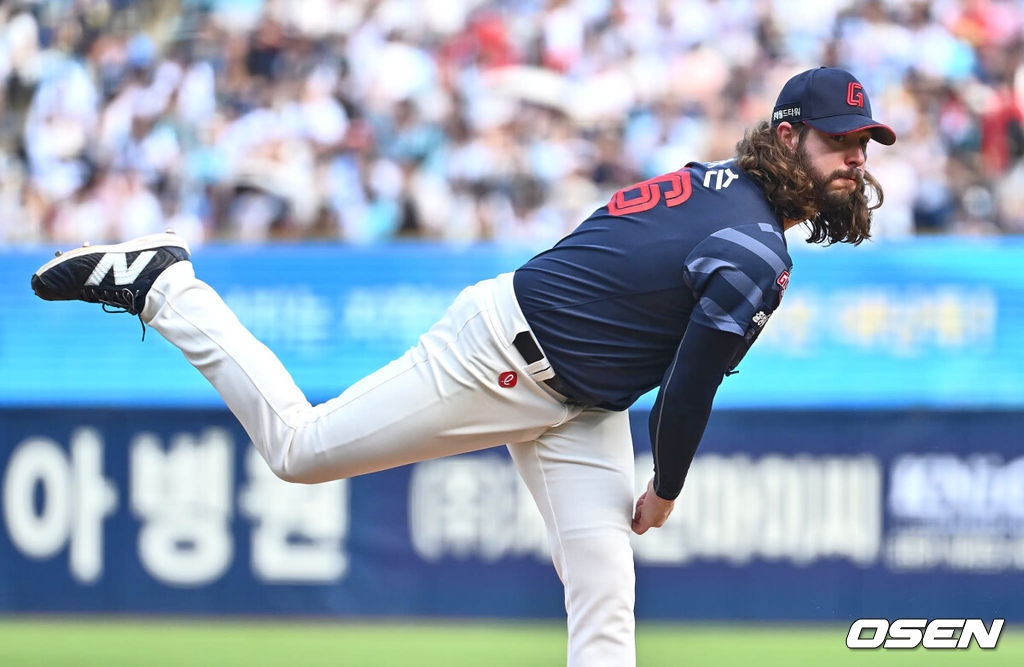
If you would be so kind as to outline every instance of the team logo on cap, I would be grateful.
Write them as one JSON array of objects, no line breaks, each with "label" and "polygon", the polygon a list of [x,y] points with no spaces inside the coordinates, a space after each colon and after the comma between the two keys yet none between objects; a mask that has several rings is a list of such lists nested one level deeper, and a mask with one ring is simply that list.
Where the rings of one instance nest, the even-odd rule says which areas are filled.
[{"label": "team logo on cap", "polygon": [[864,107],[864,101],[861,84],[854,82],[850,82],[848,85],[847,99],[846,100],[850,106]]}]

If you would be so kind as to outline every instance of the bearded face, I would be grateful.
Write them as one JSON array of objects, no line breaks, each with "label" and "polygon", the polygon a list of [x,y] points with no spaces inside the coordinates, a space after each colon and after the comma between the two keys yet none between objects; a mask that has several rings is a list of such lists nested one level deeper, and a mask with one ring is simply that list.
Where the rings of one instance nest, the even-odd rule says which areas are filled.
[{"label": "bearded face", "polygon": [[846,243],[857,244],[870,237],[871,211],[880,206],[883,200],[881,185],[864,169],[870,133],[866,131],[834,136],[819,132],[804,124],[797,124],[794,142],[782,138],[776,128],[764,121],[746,135],[737,145],[738,162],[741,168],[760,185],[773,211],[782,221],[807,221],[810,227],[809,243]]},{"label": "bearded face", "polygon": [[812,198],[814,207],[818,213],[811,223],[816,226],[820,225],[826,228],[826,237],[841,238],[850,230],[870,230],[872,208],[868,200],[866,179],[874,180],[862,170],[851,167],[837,168],[825,174],[815,163],[815,160],[808,150],[804,135],[800,139],[796,152],[797,160],[810,176],[813,182]]}]

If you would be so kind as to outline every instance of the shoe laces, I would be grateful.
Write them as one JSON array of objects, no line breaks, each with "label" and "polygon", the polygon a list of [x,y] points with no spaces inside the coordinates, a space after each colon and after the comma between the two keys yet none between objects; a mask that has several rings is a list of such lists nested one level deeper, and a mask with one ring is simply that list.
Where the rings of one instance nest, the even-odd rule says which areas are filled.
[{"label": "shoe laces", "polygon": [[146,327],[141,315],[141,310],[136,308],[136,293],[128,288],[114,290],[91,287],[85,287],[82,292],[95,299],[106,313],[128,313],[137,315],[142,329],[142,341],[145,340]]}]

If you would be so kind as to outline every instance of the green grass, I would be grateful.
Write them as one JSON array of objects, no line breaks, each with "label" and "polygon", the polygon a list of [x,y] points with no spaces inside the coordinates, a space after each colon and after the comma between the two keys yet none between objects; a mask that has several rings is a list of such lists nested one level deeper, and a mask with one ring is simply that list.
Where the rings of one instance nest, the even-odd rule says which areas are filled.
[{"label": "green grass", "polygon": [[[0,664],[4,667],[172,666],[195,665],[254,667],[264,666],[471,667],[536,667],[565,665],[564,628],[559,624],[487,624],[475,622],[383,623],[344,620],[307,622],[248,622],[219,620],[61,619],[22,619],[7,617],[0,620]],[[668,667],[677,666],[780,667],[848,665],[1024,665],[1024,636],[1005,629],[996,650],[923,651],[851,651],[845,648],[845,626],[752,626],[641,624],[638,630],[638,666],[643,667]]]}]

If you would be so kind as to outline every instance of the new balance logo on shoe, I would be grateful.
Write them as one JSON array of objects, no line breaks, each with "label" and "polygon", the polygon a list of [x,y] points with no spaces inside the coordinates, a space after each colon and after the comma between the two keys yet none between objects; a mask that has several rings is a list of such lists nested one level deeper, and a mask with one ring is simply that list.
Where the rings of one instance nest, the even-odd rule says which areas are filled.
[{"label": "new balance logo on shoe", "polygon": [[145,304],[147,294],[156,279],[165,269],[178,262],[190,260],[187,244],[171,232],[163,234],[154,234],[119,244],[100,246],[85,245],[65,253],[57,253],[56,257],[45,264],[31,277],[32,290],[41,298],[49,301],[74,300],[103,304],[105,310],[111,308],[124,310],[134,315],[139,315]]},{"label": "new balance logo on shoe", "polygon": [[114,285],[128,285],[135,281],[156,254],[156,250],[149,250],[140,253],[129,267],[127,263],[127,255],[123,253],[107,253],[100,260],[86,281],[85,285],[99,285],[107,274],[113,269]]}]

